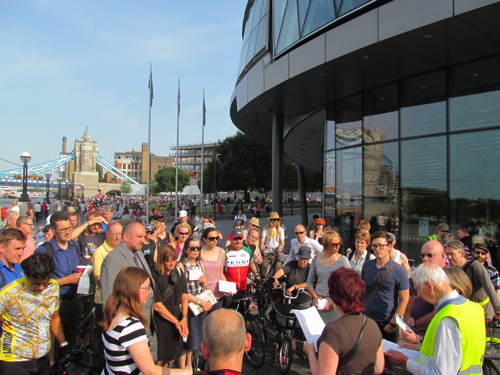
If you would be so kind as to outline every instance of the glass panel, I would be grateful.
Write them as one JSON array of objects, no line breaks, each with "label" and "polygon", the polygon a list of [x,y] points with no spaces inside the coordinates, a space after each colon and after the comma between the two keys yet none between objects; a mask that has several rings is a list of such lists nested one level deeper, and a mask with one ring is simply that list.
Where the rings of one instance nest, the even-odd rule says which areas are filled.
[{"label": "glass panel", "polygon": [[491,92],[481,93],[458,97],[450,98],[450,131],[459,130],[472,129],[486,127],[492,127],[500,125],[500,91],[495,91]]},{"label": "glass panel", "polygon": [[309,7],[311,0],[301,0],[297,2],[298,8],[298,14],[300,33],[302,36],[302,30],[303,30],[306,17]]},{"label": "glass panel", "polygon": [[272,1],[273,11],[272,15],[273,17],[272,21],[273,25],[273,41],[274,41],[273,45],[275,50],[276,50],[280,32],[281,26],[283,22],[284,15],[287,2],[283,1]]},{"label": "glass panel", "polygon": [[257,31],[259,30],[253,30],[248,43],[248,52],[246,60],[246,64],[254,57],[255,45],[255,44],[257,37]]},{"label": "glass panel", "polygon": [[311,2],[309,12],[308,10],[306,21],[305,21],[303,30],[301,32],[301,37],[303,37],[318,29],[334,19],[335,18],[335,14],[332,0],[315,0]]},{"label": "glass panel", "polygon": [[426,104],[403,108],[401,110],[401,137],[407,137],[438,133],[446,131],[446,101]]},{"label": "glass panel", "polygon": [[500,217],[500,183],[498,163],[500,159],[500,130],[469,133],[450,136],[450,179],[451,223],[456,225],[476,223],[480,227],[484,227],[485,232],[488,224],[497,221]]},{"label": "glass panel", "polygon": [[325,152],[324,187],[324,199],[325,217],[332,218],[336,217],[335,210],[335,151]]},{"label": "glass panel", "polygon": [[282,26],[279,32],[278,40],[275,53],[279,53],[294,43],[299,39],[298,20],[296,1],[289,1],[287,4],[282,25]]},{"label": "glass panel", "polygon": [[351,225],[355,216],[362,216],[362,151],[361,147],[357,147],[338,151],[337,152],[336,177],[337,187],[336,191],[337,195],[337,203],[336,207],[337,213],[337,223],[343,242],[342,250],[345,250],[351,242]]},{"label": "glass panel", "polygon": [[338,17],[347,13],[362,5],[371,1],[372,0],[336,0],[338,10],[338,14],[337,17]]},{"label": "glass panel", "polygon": [[440,222],[448,222],[447,217],[448,210],[446,140],[446,136],[433,136],[435,137],[410,140],[401,142],[401,198],[403,215],[401,225],[401,243],[402,247],[410,258],[418,259],[421,246],[427,236],[433,234],[429,228]]},{"label": "glass panel", "polygon": [[381,142],[382,141],[394,139],[398,137],[398,110],[393,112],[385,113],[369,116],[365,116],[363,123],[364,128],[363,131],[363,139],[365,143]]},{"label": "glass panel", "polygon": [[335,122],[330,120],[327,121],[326,132],[326,150],[332,150],[335,146]]},{"label": "glass panel", "polygon": [[[398,215],[399,205],[399,157],[398,144],[395,142],[365,146],[363,157],[363,193],[364,197],[363,208],[363,216],[371,221],[376,223],[376,218],[380,215],[395,219]],[[392,229],[390,225],[383,228],[373,228],[373,230],[383,229],[385,230],[394,231],[397,237],[399,228],[395,227]]]},{"label": "glass panel", "polygon": [[266,34],[267,28],[267,16],[265,16],[261,21],[259,25],[258,33],[255,47],[254,56],[256,55],[266,47],[267,33]]},{"label": "glass panel", "polygon": [[362,126],[362,121],[356,121],[352,122],[346,123],[341,123],[337,124],[336,131],[336,142],[337,147],[344,147],[348,146],[361,144]]}]

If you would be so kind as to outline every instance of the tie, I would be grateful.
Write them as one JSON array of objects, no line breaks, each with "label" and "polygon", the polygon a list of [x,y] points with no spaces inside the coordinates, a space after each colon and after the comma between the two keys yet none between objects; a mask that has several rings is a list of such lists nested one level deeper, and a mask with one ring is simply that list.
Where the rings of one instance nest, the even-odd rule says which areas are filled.
[{"label": "tie", "polygon": [[137,252],[134,256],[134,261],[136,264],[138,268],[144,269],[143,265],[138,255],[138,254]]}]

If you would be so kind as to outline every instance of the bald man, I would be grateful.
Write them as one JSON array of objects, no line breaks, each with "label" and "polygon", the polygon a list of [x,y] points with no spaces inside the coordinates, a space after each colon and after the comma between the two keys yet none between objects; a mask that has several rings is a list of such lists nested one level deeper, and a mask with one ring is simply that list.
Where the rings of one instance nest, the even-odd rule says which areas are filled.
[{"label": "bald man", "polygon": [[205,320],[203,327],[203,333],[204,341],[200,344],[204,358],[209,361],[210,370],[204,374],[211,375],[235,375],[241,373],[244,352],[251,348],[251,335],[246,332],[245,323],[241,314],[234,310],[221,308],[211,313]]}]

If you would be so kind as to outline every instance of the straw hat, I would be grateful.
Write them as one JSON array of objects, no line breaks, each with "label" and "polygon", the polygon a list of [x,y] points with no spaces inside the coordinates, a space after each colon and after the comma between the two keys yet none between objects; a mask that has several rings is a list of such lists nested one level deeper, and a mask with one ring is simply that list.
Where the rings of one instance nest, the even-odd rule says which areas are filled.
[{"label": "straw hat", "polygon": [[270,216],[269,217],[270,221],[272,219],[281,219],[281,218],[278,213],[279,212],[271,212]]},{"label": "straw hat", "polygon": [[258,227],[260,227],[260,222],[259,218],[253,217],[249,220],[249,224],[250,223]]}]

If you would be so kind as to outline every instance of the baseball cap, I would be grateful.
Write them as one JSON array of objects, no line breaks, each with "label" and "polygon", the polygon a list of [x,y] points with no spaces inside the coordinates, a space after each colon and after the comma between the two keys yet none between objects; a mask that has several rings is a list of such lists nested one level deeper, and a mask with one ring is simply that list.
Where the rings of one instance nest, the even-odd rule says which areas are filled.
[{"label": "baseball cap", "polygon": [[186,210],[182,210],[180,211],[179,212],[179,216],[180,218],[187,217],[188,215]]},{"label": "baseball cap", "polygon": [[440,223],[438,226],[438,230],[442,231],[443,232],[450,232],[450,229],[448,224],[446,223]]},{"label": "baseball cap", "polygon": [[238,237],[243,237],[243,231],[241,229],[235,228],[231,230],[230,234],[231,238]]},{"label": "baseball cap", "polygon": [[154,233],[156,229],[155,228],[152,224],[147,223],[143,225],[145,229],[147,234],[152,234]]}]

